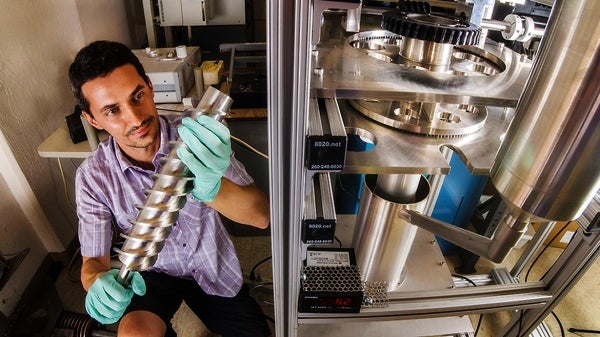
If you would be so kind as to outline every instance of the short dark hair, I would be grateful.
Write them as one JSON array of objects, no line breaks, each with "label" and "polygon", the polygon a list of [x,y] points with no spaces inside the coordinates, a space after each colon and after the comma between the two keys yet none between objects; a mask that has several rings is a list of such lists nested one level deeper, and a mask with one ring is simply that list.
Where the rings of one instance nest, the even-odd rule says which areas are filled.
[{"label": "short dark hair", "polygon": [[77,105],[86,112],[90,112],[89,102],[82,93],[82,86],[87,82],[99,77],[103,77],[109,74],[115,69],[127,64],[132,64],[147,84],[150,84],[148,78],[142,65],[139,60],[131,50],[122,43],[104,40],[93,42],[81,49],[77,54],[69,69],[69,79],[72,91],[75,97]]}]

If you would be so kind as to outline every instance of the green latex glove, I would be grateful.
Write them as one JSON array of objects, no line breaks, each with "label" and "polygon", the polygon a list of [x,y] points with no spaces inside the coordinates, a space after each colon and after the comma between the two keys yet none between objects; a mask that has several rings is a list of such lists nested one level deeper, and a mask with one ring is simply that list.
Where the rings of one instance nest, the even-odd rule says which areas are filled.
[{"label": "green latex glove", "polygon": [[208,202],[213,201],[219,190],[221,185],[221,178],[230,164],[231,146],[229,129],[221,123],[205,115],[200,115],[196,121],[189,117],[182,118],[182,124],[178,129],[179,134],[181,141],[187,146],[180,146],[177,150],[177,155],[194,175],[194,188],[191,193],[195,198],[201,201]]},{"label": "green latex glove", "polygon": [[141,296],[145,294],[146,290],[145,282],[139,272],[132,272],[130,287],[124,287],[116,280],[119,270],[113,269],[100,275],[91,285],[87,293],[85,301],[85,308],[90,316],[103,324],[110,324],[118,321],[131,301],[134,293]]}]

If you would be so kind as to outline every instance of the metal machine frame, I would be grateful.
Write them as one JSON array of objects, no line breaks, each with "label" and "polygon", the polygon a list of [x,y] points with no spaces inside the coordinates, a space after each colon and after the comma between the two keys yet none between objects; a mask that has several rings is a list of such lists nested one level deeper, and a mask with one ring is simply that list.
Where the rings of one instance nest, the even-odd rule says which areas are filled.
[{"label": "metal machine frame", "polygon": [[[600,236],[598,232],[598,196],[588,207],[588,211],[579,219],[581,227],[588,228],[588,233],[580,228],[562,255],[539,281],[522,283],[492,285],[466,289],[453,289],[392,294],[387,309],[364,310],[358,314],[299,314],[298,309],[302,248],[300,232],[307,182],[310,177],[305,168],[305,142],[308,125],[309,97],[322,96],[338,98],[342,91],[336,91],[332,84],[315,85],[314,76],[323,72],[315,70],[312,34],[316,8],[323,4],[319,1],[303,1],[281,0],[268,2],[268,27],[267,31],[269,82],[269,143],[271,184],[270,189],[275,312],[275,332],[277,336],[295,337],[301,335],[300,326],[312,325],[331,326],[333,331],[338,324],[361,322],[366,325],[375,322],[396,322],[511,310],[519,310],[497,336],[528,336],[566,295],[600,255]],[[577,22],[579,28],[589,28],[583,17],[580,22],[562,21],[557,25],[573,25]],[[442,175],[448,170],[442,164],[439,168],[423,172]],[[402,173],[418,171],[410,168],[396,167],[397,171]],[[385,95],[405,95],[386,88]],[[567,1],[557,0],[555,6],[562,7]],[[597,50],[593,55],[595,64],[598,57]],[[598,29],[594,28],[593,36],[598,37]],[[369,93],[376,95],[380,86]],[[376,87],[377,83],[366,83]]]}]

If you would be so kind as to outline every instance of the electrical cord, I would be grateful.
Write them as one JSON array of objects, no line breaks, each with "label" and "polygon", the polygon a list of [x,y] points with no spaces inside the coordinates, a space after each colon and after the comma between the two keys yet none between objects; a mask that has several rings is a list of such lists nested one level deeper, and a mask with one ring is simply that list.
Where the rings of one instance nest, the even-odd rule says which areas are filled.
[{"label": "electrical cord", "polygon": [[157,110],[172,112],[183,113],[184,111],[185,110],[173,109],[166,108],[160,107],[162,108],[157,108]]},{"label": "electrical cord", "polygon": [[553,315],[557,322],[559,326],[561,334],[562,337],[565,337],[565,331],[561,321],[557,315],[553,310],[551,313]]},{"label": "electrical cord", "polygon": [[[265,283],[257,284],[252,287],[249,291],[249,295],[257,302],[261,302],[268,305],[274,305],[274,301],[271,301],[259,298],[255,293],[257,289],[274,285],[272,282],[267,282]],[[272,258],[272,256],[263,259],[256,264],[252,269],[250,273],[249,279],[253,281],[256,279],[255,270],[262,264]],[[274,319],[263,312],[263,316],[268,320],[275,323]],[[273,292],[271,288],[271,295]]]},{"label": "electrical cord", "polygon": [[568,331],[574,333],[579,333],[577,332],[583,333],[596,334],[600,334],[600,330],[596,330],[584,329],[576,328],[570,327],[572,328],[568,328]]},{"label": "electrical cord", "polygon": [[66,270],[67,276],[69,281],[74,282],[80,282],[80,277],[78,276],[73,276],[72,273],[73,267],[75,266],[75,262],[77,257],[80,257],[80,247],[78,247],[76,252],[74,253],[69,262],[67,266],[67,272]]},{"label": "electrical cord", "polygon": [[230,135],[231,139],[235,141],[237,143],[248,149],[262,157],[266,159],[270,158],[265,154],[241,139],[232,135]]},{"label": "electrical cord", "polygon": [[21,250],[20,251],[8,253],[4,253],[0,252],[0,261],[8,262],[6,261],[17,256],[23,254],[28,251],[30,251],[30,248],[26,248]]},{"label": "electrical cord", "polygon": [[524,311],[523,309],[520,309],[519,312],[518,330],[517,337],[523,337],[521,336],[522,330],[522,326]]},{"label": "electrical cord", "polygon": [[338,174],[336,181],[337,184],[342,192],[343,192],[347,195],[353,198],[354,200],[359,201],[360,199],[356,194],[349,191],[345,188],[342,181],[342,177],[339,175]]},{"label": "electrical cord", "polygon": [[568,221],[548,242],[541,251],[536,257],[529,267],[525,276],[525,282],[527,282],[529,277],[529,275],[534,266],[545,252],[550,246],[550,245],[568,226],[572,221]]},{"label": "electrical cord", "polygon": [[[231,139],[237,143],[248,149],[253,152],[266,159],[268,159],[268,155],[267,155],[249,144],[246,142],[235,136],[231,135],[230,134]],[[174,112],[181,113],[185,111],[174,109],[160,108],[159,110],[171,112]]]},{"label": "electrical cord", "polygon": [[[255,299],[257,301],[270,305],[274,305],[273,301],[265,300],[266,299],[261,299],[255,295],[257,294],[255,293],[256,289],[263,288],[270,286],[274,285],[273,284],[272,282],[268,282],[266,283],[258,284],[252,287],[249,292],[251,297]],[[271,292],[272,294],[272,289]]]},{"label": "electrical cord", "polygon": [[61,175],[64,191],[66,197],[66,201],[69,207],[76,211],[76,207],[72,204],[70,199],[67,186],[65,174],[63,168],[61,161],[61,157],[57,158],[59,168]]},{"label": "electrical cord", "polygon": [[341,240],[336,236],[334,236],[335,241],[338,242],[339,246],[339,248],[343,248],[341,247],[343,246]]},{"label": "electrical cord", "polygon": [[273,257],[271,256],[270,256],[263,259],[256,264],[254,266],[251,270],[249,277],[250,280],[252,281],[256,280],[256,277],[255,272],[258,267],[265,262],[271,259]]},{"label": "electrical cord", "polygon": [[[471,285],[476,287],[477,285],[476,283],[469,278],[463,275],[457,274],[452,274],[451,276],[463,279],[464,280],[471,284]],[[474,336],[476,337],[478,333],[482,323],[483,314],[480,314],[478,320],[478,322],[476,328],[474,332]]]},{"label": "electrical cord", "polygon": [[[526,273],[525,278],[525,282],[528,282],[529,275],[532,270],[534,266],[539,260],[550,246],[550,245],[569,225],[573,221],[569,221],[563,225],[560,229],[548,242],[536,257],[529,267]],[[561,337],[565,337],[565,333],[564,328],[561,321],[554,311],[550,312],[556,320],[559,326],[561,333]],[[524,310],[520,310],[519,324],[519,328],[517,336],[521,336],[523,313]]]},{"label": "electrical cord", "polygon": [[[523,321],[524,311],[522,308],[519,312],[518,330],[517,337],[523,337],[521,336],[522,330],[522,325]],[[565,332],[561,321],[554,311],[551,311],[552,316],[553,315],[557,322],[559,326],[561,334],[562,337],[565,337]]]}]

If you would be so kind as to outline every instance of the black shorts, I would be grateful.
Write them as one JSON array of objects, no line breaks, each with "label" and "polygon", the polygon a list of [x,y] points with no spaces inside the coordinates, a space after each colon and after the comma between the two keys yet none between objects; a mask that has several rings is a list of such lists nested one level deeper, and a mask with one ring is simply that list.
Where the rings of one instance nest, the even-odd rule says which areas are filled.
[{"label": "black shorts", "polygon": [[244,285],[238,294],[232,298],[210,295],[206,294],[193,279],[183,279],[156,272],[145,271],[141,273],[146,285],[147,290],[144,296],[135,295],[125,313],[138,310],[145,310],[156,314],[164,321],[168,329],[172,334],[170,321],[183,301],[211,331],[225,337],[265,337],[271,335],[266,319],[260,307],[249,294],[248,286]]}]

